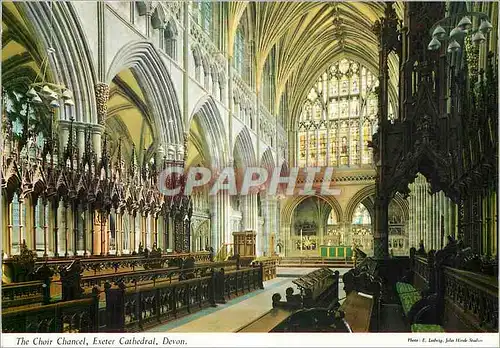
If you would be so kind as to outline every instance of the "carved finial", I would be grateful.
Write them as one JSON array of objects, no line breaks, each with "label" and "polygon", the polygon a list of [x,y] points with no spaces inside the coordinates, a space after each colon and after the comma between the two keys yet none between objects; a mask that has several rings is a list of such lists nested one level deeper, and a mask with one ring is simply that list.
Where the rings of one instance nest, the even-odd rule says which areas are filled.
[{"label": "carved finial", "polygon": [[130,169],[129,173],[131,178],[134,178],[135,176],[136,171],[137,167],[136,161],[135,144],[133,143],[132,142],[131,160],[130,165]]}]

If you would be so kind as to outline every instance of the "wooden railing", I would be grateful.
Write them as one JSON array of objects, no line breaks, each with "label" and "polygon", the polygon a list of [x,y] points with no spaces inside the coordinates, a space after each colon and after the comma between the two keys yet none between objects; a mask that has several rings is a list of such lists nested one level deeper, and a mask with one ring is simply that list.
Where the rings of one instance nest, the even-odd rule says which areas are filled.
[{"label": "wooden railing", "polygon": [[120,283],[117,288],[112,288],[109,283],[105,286],[106,292],[107,332],[141,331],[148,327],[150,327],[165,321],[174,319],[181,315],[191,313],[197,310],[210,305],[215,305],[213,290],[213,275],[207,277],[199,278],[168,284],[163,284],[157,287],[143,288],[138,290],[126,289],[125,284]]},{"label": "wooden railing", "polygon": [[213,270],[210,276],[170,283],[160,283],[156,287],[126,288],[125,282],[119,283],[116,287],[107,282],[105,286],[106,296],[107,326],[106,331],[111,332],[140,331],[165,321],[171,320],[196,311],[208,306],[215,306],[217,302],[222,303],[231,298],[259,288],[263,288],[262,279],[262,267],[229,271],[225,273],[223,269],[219,271]]},{"label": "wooden railing", "polygon": [[411,261],[414,286],[418,289],[425,290],[430,293],[435,293],[438,320],[446,330],[458,332],[489,332],[498,331],[498,279],[493,276],[485,275],[449,267],[435,262],[434,255],[431,251],[427,258],[417,255],[413,256]]},{"label": "wooden railing", "polygon": [[273,308],[277,308],[294,309],[320,307],[329,308],[338,305],[339,297],[339,271],[334,272],[327,267],[314,271],[295,280],[292,282],[298,287],[300,292],[294,295],[294,289],[290,287],[286,289],[286,301],[281,301],[281,294],[275,293],[272,298]]},{"label": "wooden railing", "polygon": [[127,287],[136,286],[142,283],[146,283],[151,282],[154,287],[156,282],[167,281],[171,282],[193,278],[200,278],[211,274],[213,270],[222,268],[227,269],[231,269],[236,268],[236,261],[226,261],[224,262],[213,262],[202,266],[198,266],[191,268],[187,268],[183,269],[178,267],[171,267],[160,269],[150,270],[146,270],[108,274],[93,276],[84,276],[81,280],[81,286],[84,288],[91,288],[94,286],[104,286],[105,283],[115,284],[122,283]]},{"label": "wooden railing", "polygon": [[30,282],[3,284],[2,287],[2,308],[4,309],[12,307],[37,303],[42,303],[47,304],[50,300],[50,291],[44,282],[40,281],[32,281]]},{"label": "wooden railing", "polygon": [[263,283],[263,266],[258,267],[248,268],[238,270],[228,271],[223,270],[215,273],[215,294],[217,303],[224,303],[228,300],[254,290],[264,288]]},{"label": "wooden railing", "polygon": [[325,267],[309,273],[293,281],[293,282],[300,290],[304,306],[309,307],[313,306],[325,292],[332,292],[333,297],[338,300],[339,272],[337,271],[334,272]]},{"label": "wooden railing", "polygon": [[435,281],[434,258],[432,253],[428,258],[420,256],[416,256],[411,262],[413,278],[413,284],[416,288],[421,289],[425,289],[431,292],[435,292],[435,288],[436,286]]},{"label": "wooden railing", "polygon": [[97,332],[99,327],[98,304],[99,290],[95,287],[91,297],[72,301],[61,302],[42,306],[25,308],[2,312],[2,327],[3,333],[66,333],[89,332]]},{"label": "wooden railing", "polygon": [[271,256],[273,257],[263,257],[255,259],[252,262],[252,266],[257,266],[261,264],[263,265],[263,280],[265,281],[270,280],[276,278],[276,270],[277,266],[279,263],[280,258],[276,256]]},{"label": "wooden railing", "polygon": [[[130,269],[135,270],[136,268],[149,269],[153,269],[162,268],[170,266],[181,266],[183,261],[189,258],[193,258],[196,263],[204,263],[212,261],[210,252],[183,253],[165,254],[156,257],[153,252],[147,257],[143,255],[102,256],[75,257],[71,258],[38,258],[34,260],[33,267],[34,270],[45,265],[54,273],[58,273],[61,268],[68,267],[75,259],[79,260],[83,271],[92,271],[96,274],[102,271],[111,271],[118,272],[119,269]],[[14,272],[15,261],[11,259],[5,259],[3,262],[9,272]],[[15,276],[13,280],[16,281]]]},{"label": "wooden railing", "polygon": [[453,328],[457,331],[476,332],[498,332],[498,278],[492,277],[447,267],[443,267],[442,275],[444,282],[444,288],[440,291],[444,301],[443,326],[446,328]]}]

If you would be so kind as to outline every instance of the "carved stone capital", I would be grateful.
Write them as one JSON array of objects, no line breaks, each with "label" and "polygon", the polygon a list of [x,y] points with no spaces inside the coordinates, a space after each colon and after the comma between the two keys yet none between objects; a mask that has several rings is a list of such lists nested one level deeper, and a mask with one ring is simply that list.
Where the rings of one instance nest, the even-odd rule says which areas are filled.
[{"label": "carved stone capital", "polygon": [[106,118],[107,114],[107,104],[109,97],[109,85],[105,83],[101,82],[100,82],[96,84],[95,89],[97,105],[97,109],[98,123],[104,126]]}]

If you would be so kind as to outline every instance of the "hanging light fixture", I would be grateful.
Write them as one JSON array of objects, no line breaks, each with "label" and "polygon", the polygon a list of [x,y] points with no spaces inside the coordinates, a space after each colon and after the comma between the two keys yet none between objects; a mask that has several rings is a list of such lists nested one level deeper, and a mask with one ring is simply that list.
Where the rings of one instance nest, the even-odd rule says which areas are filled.
[{"label": "hanging light fixture", "polygon": [[37,93],[31,100],[32,103],[37,104],[42,104],[43,102],[43,101]]},{"label": "hanging light fixture", "polygon": [[493,26],[492,25],[487,19],[483,19],[481,22],[479,29],[483,34],[487,34],[491,31]]},{"label": "hanging light fixture", "polygon": [[46,97],[49,98],[47,99],[54,100],[59,99],[59,95],[55,92],[54,92]]},{"label": "hanging light fixture", "polygon": [[434,30],[432,34],[433,39],[443,40],[446,36],[446,32],[444,28],[442,26],[438,25]]},{"label": "hanging light fixture", "polygon": [[458,26],[453,29],[452,29],[450,33],[449,38],[452,39],[456,40],[461,38],[461,37],[465,35],[465,31],[460,27]]},{"label": "hanging light fixture", "polygon": [[60,102],[59,104],[58,100],[52,100],[49,105],[53,108],[59,108],[60,106]]},{"label": "hanging light fixture", "polygon": [[428,50],[434,51],[438,50],[441,46],[441,44],[439,40],[435,37],[431,40],[431,41],[428,46]]},{"label": "hanging light fixture", "polygon": [[477,45],[478,45],[484,42],[486,39],[484,35],[481,31],[477,31],[473,36],[472,38],[472,42]]},{"label": "hanging light fixture", "polygon": [[32,86],[26,94],[28,97],[32,98],[37,97],[39,98],[38,94]]},{"label": "hanging light fixture", "polygon": [[453,40],[449,43],[448,48],[448,52],[452,53],[453,52],[457,52],[460,48],[461,47],[459,43],[455,40]]},{"label": "hanging light fixture", "polygon": [[46,85],[41,89],[41,93],[47,96],[49,96],[53,95],[54,91],[47,85]]},{"label": "hanging light fixture", "polygon": [[460,21],[457,26],[464,30],[465,30],[469,29],[472,25],[472,23],[469,17],[465,16],[460,20]]},{"label": "hanging light fixture", "polygon": [[[444,18],[433,25],[431,35],[432,38],[427,47],[431,51],[439,50],[442,44],[441,41],[448,41],[447,52],[457,52],[463,44],[463,40],[466,35],[470,35],[471,41],[476,45],[483,44],[486,40],[486,36],[493,28],[488,16],[484,13],[474,12],[467,12],[457,15],[455,15]],[[478,19],[477,23],[481,22],[478,28],[473,28],[473,24],[471,20],[472,17]],[[453,26],[459,18],[461,18],[458,24],[454,28]],[[447,36],[447,30],[444,28],[452,28]]]},{"label": "hanging light fixture", "polygon": [[[66,86],[48,82],[46,79],[46,73],[49,67],[49,59],[50,55],[55,54],[56,50],[52,46],[53,38],[51,37],[48,49],[47,50],[47,55],[44,57],[40,66],[39,72],[35,78],[33,83],[30,85],[26,95],[32,103],[39,104],[46,102],[53,108],[59,108],[63,101],[65,105],[74,106],[73,94]],[[50,9],[52,12],[52,1],[50,4]],[[51,35],[53,31],[51,27]]]},{"label": "hanging light fixture", "polygon": [[70,90],[66,89],[62,94],[62,98],[66,100],[68,99],[72,99],[73,97],[72,92]]}]

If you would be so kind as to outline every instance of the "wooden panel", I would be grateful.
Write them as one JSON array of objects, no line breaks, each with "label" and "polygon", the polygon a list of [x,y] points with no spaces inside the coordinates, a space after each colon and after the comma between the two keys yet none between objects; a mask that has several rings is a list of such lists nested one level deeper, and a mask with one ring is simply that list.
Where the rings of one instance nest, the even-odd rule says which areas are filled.
[{"label": "wooden panel", "polygon": [[273,308],[268,312],[263,315],[245,326],[235,332],[269,332],[290,316],[294,312],[279,308]]},{"label": "wooden panel", "polygon": [[341,307],[345,314],[345,318],[344,318],[351,327],[351,328],[354,333],[359,332],[369,332],[370,327],[370,323],[373,307],[374,302],[373,298],[369,298],[358,294],[358,293],[354,291],[349,294],[344,302]]}]

